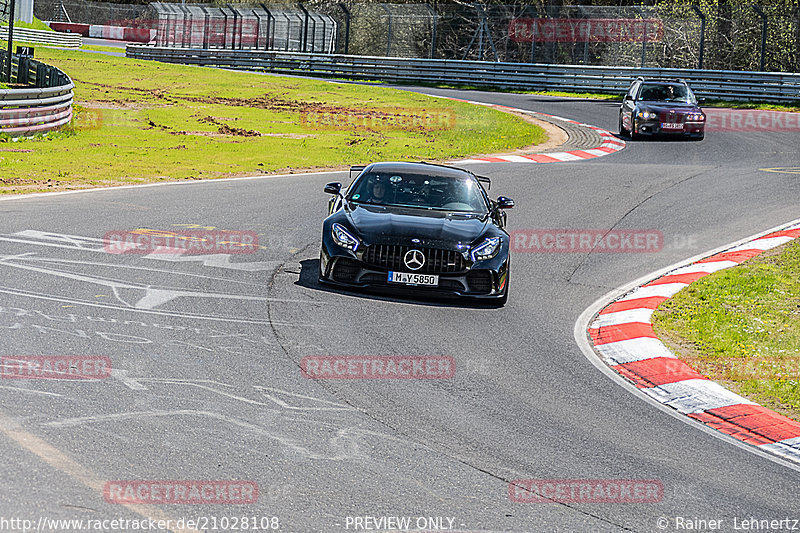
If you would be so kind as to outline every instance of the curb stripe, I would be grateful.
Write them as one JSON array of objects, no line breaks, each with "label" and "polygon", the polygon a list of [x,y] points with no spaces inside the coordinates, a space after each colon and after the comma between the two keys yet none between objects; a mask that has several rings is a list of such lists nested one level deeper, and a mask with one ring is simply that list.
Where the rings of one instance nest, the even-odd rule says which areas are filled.
[{"label": "curb stripe", "polygon": [[711,409],[746,403],[753,403],[708,379],[686,379],[688,380],[674,382],[648,388],[642,388],[641,391],[655,399],[685,414],[698,413]]},{"label": "curb stripe", "polygon": [[644,285],[646,287],[675,283],[690,284],[697,280],[710,274],[709,272],[704,272],[695,272],[667,275]]},{"label": "curb stripe", "polygon": [[732,261],[737,263],[741,263],[763,252],[763,250],[753,249],[749,249],[745,250],[741,250],[736,252],[726,252],[712,256],[706,259],[699,261],[701,264],[710,262],[723,261]]},{"label": "curb stripe", "polygon": [[639,388],[646,388],[693,379],[709,379],[694,370],[682,361],[676,358],[657,357],[618,365],[613,367],[618,372],[629,379]]},{"label": "curb stripe", "polygon": [[615,302],[603,309],[599,314],[600,316],[607,314],[641,308],[654,310],[656,307],[669,298],[661,296],[652,296],[650,297],[640,298],[629,300]]},{"label": "curb stripe", "polygon": [[800,462],[800,437],[789,439],[779,442],[761,445],[760,448],[790,460],[796,461]]},{"label": "curb stripe", "polygon": [[657,338],[650,323],[644,323],[632,322],[624,324],[615,325],[599,328],[591,328],[589,331],[596,345],[604,344],[643,337]]},{"label": "curb stripe", "polygon": [[628,300],[652,297],[657,296],[669,298],[684,288],[689,285],[683,283],[671,283],[667,284],[657,285],[647,287],[641,286],[619,300]]},{"label": "curb stripe", "polygon": [[450,162],[456,164],[493,163],[550,163],[587,160],[605,156],[626,148],[626,142],[607,130],[591,125],[582,123],[562,117],[496,104],[466,100],[444,96],[435,96],[440,98],[513,112],[521,113],[533,116],[537,115],[544,116],[594,130],[601,136],[603,142],[597,146],[584,149],[578,149],[570,151],[541,154],[488,156],[455,161]]},{"label": "curb stripe", "polygon": [[658,357],[663,358],[670,358],[677,359],[677,357],[663,345],[660,340],[653,338],[643,337],[634,339],[605,344],[596,346],[596,349],[602,354],[605,361],[611,366]]},{"label": "curb stripe", "polygon": [[651,324],[651,319],[654,309],[648,308],[635,308],[606,314],[598,317],[592,325],[592,328],[601,328],[634,322]]},{"label": "curb stripe", "polygon": [[766,251],[800,238],[800,225],[796,224],[750,240],[701,259],[692,264],[680,267],[641,284],[602,308],[589,323],[588,332],[595,349],[607,365],[629,381],[644,394],[710,427],[744,442],[800,464],[800,423],[735,394],[704,376],[679,359],[656,337],[650,324],[652,315],[656,307],[690,284],[710,274],[739,264]]}]

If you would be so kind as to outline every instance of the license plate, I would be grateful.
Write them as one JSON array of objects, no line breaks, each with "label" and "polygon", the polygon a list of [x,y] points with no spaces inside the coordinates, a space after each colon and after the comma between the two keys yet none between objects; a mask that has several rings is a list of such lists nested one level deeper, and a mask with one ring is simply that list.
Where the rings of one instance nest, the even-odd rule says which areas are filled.
[{"label": "license plate", "polygon": [[398,283],[410,285],[437,286],[438,284],[438,275],[432,275],[411,273],[399,272],[390,272],[388,274],[388,281],[392,283]]},{"label": "license plate", "polygon": [[683,129],[683,124],[681,123],[662,123],[661,126],[662,129]]}]

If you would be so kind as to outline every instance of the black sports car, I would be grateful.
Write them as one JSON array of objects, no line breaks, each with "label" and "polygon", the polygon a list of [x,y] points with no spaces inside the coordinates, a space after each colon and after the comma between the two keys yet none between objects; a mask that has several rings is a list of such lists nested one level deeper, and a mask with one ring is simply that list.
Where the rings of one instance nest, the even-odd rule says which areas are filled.
[{"label": "black sports car", "polygon": [[344,193],[340,182],[325,185],[325,192],[334,195],[329,204],[329,216],[324,220],[320,258],[320,281],[349,287],[370,287],[475,297],[494,300],[502,305],[507,301],[509,280],[509,235],[504,229],[506,218],[505,210],[514,207],[513,200],[500,196],[496,201],[490,200],[482,184],[492,185],[489,180],[462,169],[425,163],[383,162],[350,169],[360,172]]},{"label": "black sports car", "polygon": [[621,135],[628,135],[634,140],[641,137],[658,135],[687,137],[696,140],[704,139],[706,117],[699,105],[705,99],[697,99],[687,84],[681,80],[667,80],[649,79],[640,77],[633,82],[627,92],[620,107],[619,118],[619,130]]}]

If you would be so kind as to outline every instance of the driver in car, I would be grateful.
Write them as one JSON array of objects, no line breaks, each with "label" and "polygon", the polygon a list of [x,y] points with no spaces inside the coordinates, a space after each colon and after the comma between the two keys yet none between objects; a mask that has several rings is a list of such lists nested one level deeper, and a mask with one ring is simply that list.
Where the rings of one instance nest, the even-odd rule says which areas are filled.
[{"label": "driver in car", "polygon": [[373,185],[370,200],[370,202],[379,204],[384,202],[386,195],[386,184],[381,181],[376,181]]}]

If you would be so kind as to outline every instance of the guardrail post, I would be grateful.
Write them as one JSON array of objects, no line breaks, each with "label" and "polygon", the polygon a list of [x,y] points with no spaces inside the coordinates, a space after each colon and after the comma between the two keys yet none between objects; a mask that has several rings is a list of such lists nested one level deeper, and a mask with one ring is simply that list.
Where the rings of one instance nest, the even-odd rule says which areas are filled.
[{"label": "guardrail post", "polygon": [[703,68],[704,57],[705,39],[706,17],[702,12],[698,6],[692,4],[692,8],[701,20],[701,27],[699,49],[698,69],[702,70]]},{"label": "guardrail post", "polygon": [[754,4],[752,7],[755,12],[761,17],[762,21],[762,28],[760,58],[760,71],[765,72],[765,59],[766,45],[768,24],[768,20],[766,15],[763,11],[759,6]]},{"label": "guardrail post", "polygon": [[[345,33],[344,52],[345,56],[349,54],[350,27],[351,15],[349,10],[343,2],[339,2],[338,4],[341,8],[345,14]],[[338,50],[338,38],[337,40],[337,52]]]}]

